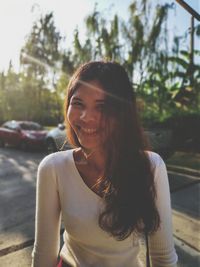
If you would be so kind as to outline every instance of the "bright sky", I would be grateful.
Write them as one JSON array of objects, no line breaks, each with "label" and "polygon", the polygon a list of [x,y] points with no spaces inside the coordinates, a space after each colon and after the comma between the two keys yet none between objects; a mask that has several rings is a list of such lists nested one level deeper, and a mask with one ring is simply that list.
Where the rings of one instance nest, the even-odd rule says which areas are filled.
[{"label": "bright sky", "polygon": [[[98,10],[103,11],[105,15],[111,15],[117,12],[120,17],[127,19],[128,15],[128,7],[132,1],[130,0],[101,0],[97,1],[93,0],[73,0],[71,1],[63,0],[0,0],[0,34],[1,38],[0,47],[0,71],[7,70],[10,59],[16,69],[18,69],[19,63],[19,54],[21,48],[25,42],[25,38],[29,33],[33,22],[41,13],[45,14],[50,11],[54,11],[55,24],[63,36],[66,36],[66,40],[71,41],[74,29],[78,26],[82,33],[84,35],[83,24],[84,18],[92,12],[94,8],[95,2],[98,2]],[[185,31],[186,31],[190,24],[190,17],[185,10],[184,10],[174,1],[177,7],[176,18],[173,18],[173,23],[168,25],[171,31],[180,32],[180,36]],[[200,1],[198,0],[187,0],[190,1]],[[165,0],[159,0],[162,2]]]}]

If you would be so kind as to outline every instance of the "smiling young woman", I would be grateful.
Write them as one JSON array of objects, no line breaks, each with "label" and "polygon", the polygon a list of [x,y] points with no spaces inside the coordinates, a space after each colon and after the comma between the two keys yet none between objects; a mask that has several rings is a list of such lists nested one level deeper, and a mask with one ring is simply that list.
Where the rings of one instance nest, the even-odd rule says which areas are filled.
[{"label": "smiling young woman", "polygon": [[103,89],[100,84],[96,81],[91,81],[84,85],[81,85],[79,89],[75,92],[70,100],[69,105],[67,112],[67,120],[74,132],[81,146],[85,150],[89,151],[98,150],[98,145],[100,150],[103,143],[103,139],[102,139],[105,128],[105,123],[103,123],[103,113],[105,98],[105,93]]},{"label": "smiling young woman", "polygon": [[36,217],[36,235],[33,253],[33,267],[55,267],[59,251],[59,235],[61,216],[62,215],[65,230],[63,235],[64,239],[64,244],[60,252],[60,259],[59,266],[130,267],[138,267],[143,266],[138,257],[140,250],[139,242],[143,239],[144,232],[148,234],[151,261],[153,266],[171,267],[176,266],[177,256],[174,247],[172,231],[170,198],[168,180],[165,165],[160,156],[147,150],[146,143],[137,112],[136,103],[136,97],[125,69],[119,63],[103,61],[93,61],[80,66],[71,79],[68,87],[65,105],[65,117],[68,139],[74,148],[72,150],[57,152],[46,157],[40,164],[38,171]]}]

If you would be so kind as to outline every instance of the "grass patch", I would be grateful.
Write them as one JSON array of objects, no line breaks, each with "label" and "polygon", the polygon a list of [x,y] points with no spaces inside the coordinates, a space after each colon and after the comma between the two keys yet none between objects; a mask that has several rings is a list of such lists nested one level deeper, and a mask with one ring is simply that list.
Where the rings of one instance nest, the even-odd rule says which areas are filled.
[{"label": "grass patch", "polygon": [[182,152],[178,151],[174,153],[170,158],[166,160],[166,164],[168,164],[180,166],[188,168],[197,169],[195,170],[200,170],[200,153],[186,152]]}]

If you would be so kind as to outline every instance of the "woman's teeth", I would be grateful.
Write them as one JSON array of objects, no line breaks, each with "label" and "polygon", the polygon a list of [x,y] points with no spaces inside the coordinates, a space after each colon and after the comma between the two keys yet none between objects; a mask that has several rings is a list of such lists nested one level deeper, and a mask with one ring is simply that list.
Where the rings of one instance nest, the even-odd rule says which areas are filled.
[{"label": "woman's teeth", "polygon": [[82,131],[89,134],[93,134],[93,133],[97,132],[97,129],[89,128],[82,128]]}]

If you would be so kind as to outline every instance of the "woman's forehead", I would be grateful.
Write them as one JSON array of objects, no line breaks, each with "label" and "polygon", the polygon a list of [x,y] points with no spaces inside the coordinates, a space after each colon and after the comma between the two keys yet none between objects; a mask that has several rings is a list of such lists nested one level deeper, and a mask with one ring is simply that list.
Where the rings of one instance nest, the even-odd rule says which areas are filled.
[{"label": "woman's forehead", "polygon": [[73,97],[87,97],[100,99],[104,99],[106,94],[105,90],[104,89],[101,84],[97,81],[92,81],[88,82],[81,82],[79,86],[75,91],[73,95]]}]

